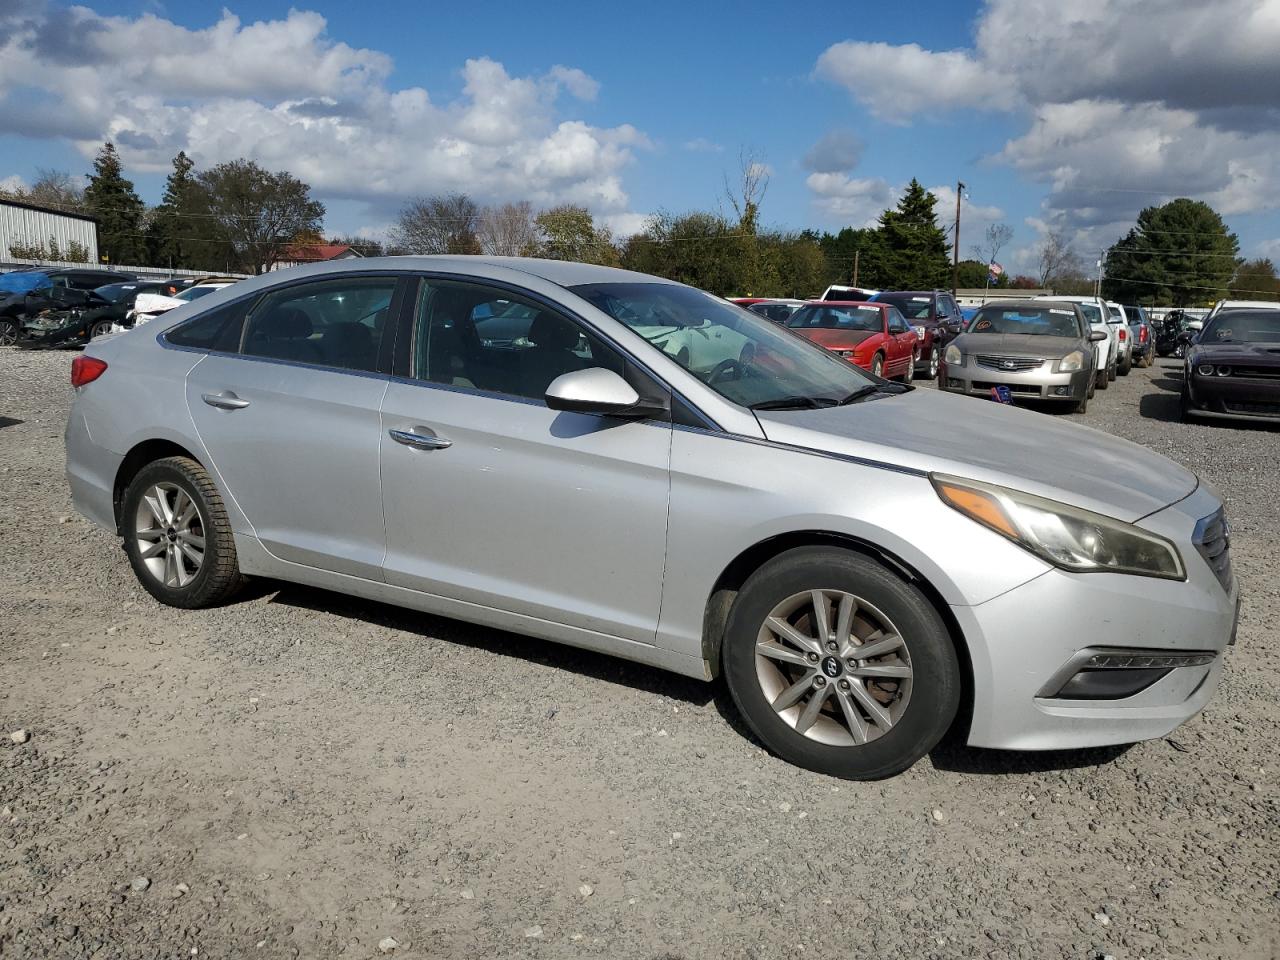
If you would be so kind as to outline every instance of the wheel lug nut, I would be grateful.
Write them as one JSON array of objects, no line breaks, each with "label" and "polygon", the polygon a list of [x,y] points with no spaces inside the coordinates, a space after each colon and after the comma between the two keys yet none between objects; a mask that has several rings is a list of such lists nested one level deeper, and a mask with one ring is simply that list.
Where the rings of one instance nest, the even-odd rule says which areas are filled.
[{"label": "wheel lug nut", "polygon": [[827,682],[825,677],[821,676],[817,676],[814,680],[814,686],[820,688],[825,686]]},{"label": "wheel lug nut", "polygon": [[839,646],[837,642],[833,640],[831,640],[826,643],[826,650],[833,652],[837,651]]},{"label": "wheel lug nut", "polygon": [[846,664],[849,669],[856,669],[858,665],[858,662],[856,658],[847,658]]},{"label": "wheel lug nut", "polygon": [[819,656],[817,653],[810,652],[807,656],[810,662],[816,662],[819,660]]},{"label": "wheel lug nut", "polygon": [[850,685],[849,681],[845,679],[841,679],[838,683],[839,688],[844,691],[850,690]]}]

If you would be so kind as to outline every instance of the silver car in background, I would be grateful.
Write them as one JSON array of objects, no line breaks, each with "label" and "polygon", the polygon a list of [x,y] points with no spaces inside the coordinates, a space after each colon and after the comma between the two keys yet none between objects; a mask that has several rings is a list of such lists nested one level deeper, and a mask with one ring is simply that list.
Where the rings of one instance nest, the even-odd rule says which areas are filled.
[{"label": "silver car in background", "polygon": [[[1018,749],[1082,747],[1163,736],[1202,708],[1217,687],[1238,604],[1220,498],[1192,474],[1144,447],[1043,416],[877,379],[761,317],[685,285],[620,270],[555,261],[475,257],[370,258],[302,267],[247,280],[180,307],[133,331],[95,340],[73,363],[74,401],[66,428],[67,474],[77,509],[118,536],[140,583],[163,604],[197,608],[227,602],[247,576],[297,582],[608,653],[705,680],[722,677],[750,728],[779,756],[812,769],[860,780],[891,775],[919,760],[953,725],[970,745]],[[707,368],[650,341],[654,327],[736,346]],[[480,336],[498,318],[519,318],[520,336]]]},{"label": "silver car in background", "polygon": [[988,397],[994,387],[1005,387],[1013,399],[1053,401],[1071,404],[1073,412],[1084,413],[1096,387],[1094,344],[1105,340],[1106,334],[1093,331],[1077,304],[1040,300],[997,301],[984,305],[969,322],[965,332],[947,345],[939,375],[940,387],[947,391]]}]

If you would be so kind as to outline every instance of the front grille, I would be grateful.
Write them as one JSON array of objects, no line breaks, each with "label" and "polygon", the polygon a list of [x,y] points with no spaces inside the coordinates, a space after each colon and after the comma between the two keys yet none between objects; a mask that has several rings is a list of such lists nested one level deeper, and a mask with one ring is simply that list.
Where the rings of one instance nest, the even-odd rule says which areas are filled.
[{"label": "front grille", "polygon": [[1229,591],[1232,583],[1232,571],[1230,557],[1230,528],[1223,509],[1219,508],[1215,513],[1198,521],[1193,537],[1197,549],[1209,565],[1224,588]]},{"label": "front grille", "polygon": [[1230,367],[1230,375],[1233,377],[1239,377],[1253,379],[1267,379],[1276,380],[1280,379],[1280,367]]},{"label": "front grille", "polygon": [[1022,372],[1039,368],[1046,362],[1043,358],[1018,357],[991,355],[975,355],[974,360],[976,365],[990,369],[1008,372]]},{"label": "front grille", "polygon": [[1028,385],[1012,383],[999,383],[974,381],[972,385],[975,389],[987,391],[998,386],[1007,388],[1011,394],[1038,397],[1042,395],[1041,387],[1037,385]]},{"label": "front grille", "polygon": [[1224,402],[1224,407],[1228,412],[1275,416],[1280,416],[1280,402],[1251,402],[1230,400]]}]

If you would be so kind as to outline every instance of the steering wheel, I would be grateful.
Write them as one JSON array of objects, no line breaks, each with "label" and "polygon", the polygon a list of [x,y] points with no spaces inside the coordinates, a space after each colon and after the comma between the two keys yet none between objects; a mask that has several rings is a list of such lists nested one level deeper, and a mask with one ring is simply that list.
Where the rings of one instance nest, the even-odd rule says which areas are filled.
[{"label": "steering wheel", "polygon": [[742,365],[738,359],[732,358],[725,358],[717,363],[709,373],[706,381],[709,386],[718,382],[722,379],[729,379],[729,373],[736,370],[737,376],[735,379],[741,375]]}]

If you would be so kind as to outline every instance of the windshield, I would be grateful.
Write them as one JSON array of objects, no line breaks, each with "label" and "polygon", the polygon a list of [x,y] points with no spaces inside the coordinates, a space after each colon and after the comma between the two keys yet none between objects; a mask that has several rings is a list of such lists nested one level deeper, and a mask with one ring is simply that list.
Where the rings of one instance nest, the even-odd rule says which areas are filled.
[{"label": "windshield", "polygon": [[1008,308],[984,307],[975,315],[968,328],[969,333],[976,335],[989,334],[1014,334],[1065,337],[1075,338],[1082,335],[1074,311],[1065,308],[1021,306]]},{"label": "windshield", "polygon": [[856,307],[847,306],[806,305],[795,312],[785,324],[791,329],[826,329],[881,332],[885,329],[881,310],[875,307],[865,306]]},{"label": "windshield", "polygon": [[185,301],[193,301],[222,288],[220,286],[210,285],[192,287],[175,295],[173,299]]},{"label": "windshield", "polygon": [[933,311],[932,296],[906,293],[886,293],[878,295],[875,301],[892,304],[900,310],[908,320],[927,320],[933,318]]},{"label": "windshield", "polygon": [[1091,324],[1101,322],[1101,310],[1094,304],[1086,303],[1076,304]]},{"label": "windshield", "polygon": [[0,291],[6,294],[27,293],[40,287],[49,285],[49,279],[47,274],[40,272],[24,272],[11,273],[0,276]]},{"label": "windshield", "polygon": [[799,407],[827,406],[853,399],[864,388],[876,389],[877,381],[827,351],[746,310],[695,289],[672,283],[592,283],[569,289],[644,338],[729,401],[746,406]]},{"label": "windshield", "polygon": [[1237,310],[1227,310],[1220,313],[1204,327],[1199,338],[1201,343],[1253,342],[1266,343],[1280,343],[1280,310],[1241,311]]}]

